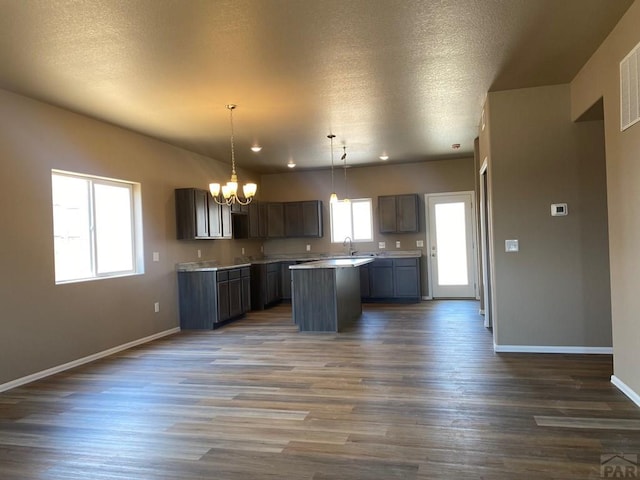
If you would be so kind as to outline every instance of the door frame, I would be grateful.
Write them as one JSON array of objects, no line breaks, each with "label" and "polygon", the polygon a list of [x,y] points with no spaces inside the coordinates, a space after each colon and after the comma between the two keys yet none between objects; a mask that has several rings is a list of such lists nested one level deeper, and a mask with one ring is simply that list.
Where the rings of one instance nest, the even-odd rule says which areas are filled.
[{"label": "door frame", "polygon": [[453,192],[430,193],[424,194],[425,208],[425,224],[427,267],[428,293],[427,299],[433,299],[433,270],[431,258],[431,241],[430,228],[429,205],[429,199],[433,198],[464,194],[470,196],[471,200],[471,213],[472,217],[470,220],[472,230],[471,235],[472,243],[471,247],[472,253],[472,257],[469,261],[469,265],[473,270],[471,277],[474,283],[474,299],[479,300],[479,295],[478,284],[479,284],[477,263],[478,261],[478,250],[476,247],[478,243],[476,211],[474,204],[476,195],[475,191],[455,191]]},{"label": "door frame", "polygon": [[484,315],[484,325],[487,329],[493,326],[493,314],[494,310],[492,272],[493,272],[493,255],[491,247],[491,233],[490,213],[488,180],[488,160],[486,156],[479,170],[480,202],[479,210],[480,236],[479,240],[482,271],[482,276],[483,304],[484,308],[481,314]]}]

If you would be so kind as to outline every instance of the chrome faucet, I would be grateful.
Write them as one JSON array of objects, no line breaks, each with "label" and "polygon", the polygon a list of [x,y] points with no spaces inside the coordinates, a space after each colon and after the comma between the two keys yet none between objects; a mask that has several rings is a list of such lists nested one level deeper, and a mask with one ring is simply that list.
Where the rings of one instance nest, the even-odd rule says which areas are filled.
[{"label": "chrome faucet", "polygon": [[353,255],[355,252],[354,248],[353,250],[353,245],[352,240],[348,235],[344,240],[342,246],[346,247],[346,251],[349,256]]}]

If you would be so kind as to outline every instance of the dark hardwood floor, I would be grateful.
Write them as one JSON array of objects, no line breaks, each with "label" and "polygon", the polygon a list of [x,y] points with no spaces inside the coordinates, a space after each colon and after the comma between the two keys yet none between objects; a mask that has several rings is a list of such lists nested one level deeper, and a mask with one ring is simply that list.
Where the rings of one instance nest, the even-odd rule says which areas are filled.
[{"label": "dark hardwood floor", "polygon": [[250,313],[247,318],[215,331],[185,332],[122,353],[100,361],[0,394],[0,479],[160,479],[245,479],[340,479],[575,479],[600,478],[601,454],[640,454],[640,410],[608,381],[612,372],[611,356],[494,354],[491,334],[483,326],[476,301],[439,301],[410,305],[365,305],[363,318],[349,331],[341,334],[300,334],[292,324],[290,306],[282,305],[266,311]]}]

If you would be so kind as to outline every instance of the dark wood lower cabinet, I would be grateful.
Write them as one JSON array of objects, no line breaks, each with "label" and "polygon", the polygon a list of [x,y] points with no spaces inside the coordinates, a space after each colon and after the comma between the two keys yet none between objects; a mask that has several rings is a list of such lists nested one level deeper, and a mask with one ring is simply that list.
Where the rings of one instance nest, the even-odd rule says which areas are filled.
[{"label": "dark wood lower cabinet", "polygon": [[218,318],[215,319],[215,323],[226,321],[231,318],[230,313],[229,288],[229,284],[227,272],[218,272],[217,286],[218,306]]},{"label": "dark wood lower cabinet", "polygon": [[[384,301],[409,303],[421,301],[420,266],[420,258],[376,258],[373,262],[359,267],[360,285],[360,296],[363,302],[380,302]],[[283,300],[290,301],[292,297],[291,271],[290,266],[302,262],[289,260],[285,260],[264,264],[251,264],[251,309],[256,310],[262,310]]]},{"label": "dark wood lower cabinet", "polygon": [[360,267],[361,295],[363,301],[373,302],[377,301],[406,302],[421,302],[420,265],[420,258],[397,258],[395,259],[376,259],[372,263]]},{"label": "dark wood lower cabinet", "polygon": [[182,329],[210,329],[215,328],[225,322],[241,317],[250,310],[251,287],[250,282],[250,267],[243,267],[214,271],[190,271],[178,272],[180,325]]},{"label": "dark wood lower cabinet", "polygon": [[289,266],[299,263],[295,261],[284,261],[280,262],[281,276],[280,282],[281,292],[281,299],[283,300],[290,301],[292,294],[291,282],[292,276]]},{"label": "dark wood lower cabinet", "polygon": [[279,302],[281,298],[280,282],[281,272],[280,262],[262,264],[251,264],[251,308],[254,310],[262,310],[266,307]]}]

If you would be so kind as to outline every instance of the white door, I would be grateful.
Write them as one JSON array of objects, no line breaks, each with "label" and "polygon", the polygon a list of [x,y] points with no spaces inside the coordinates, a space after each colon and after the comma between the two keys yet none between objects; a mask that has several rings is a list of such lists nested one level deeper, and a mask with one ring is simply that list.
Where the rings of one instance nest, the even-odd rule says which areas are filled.
[{"label": "white door", "polygon": [[473,192],[468,192],[444,194],[426,194],[427,201],[428,229],[428,245],[429,249],[431,294],[433,298],[476,298],[476,280],[474,248],[473,213]]}]

